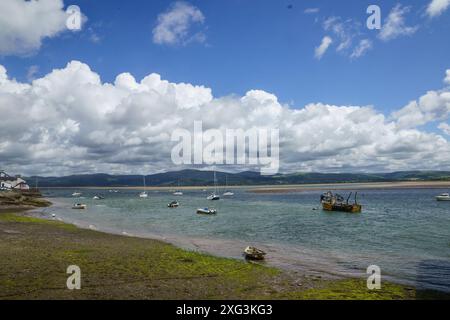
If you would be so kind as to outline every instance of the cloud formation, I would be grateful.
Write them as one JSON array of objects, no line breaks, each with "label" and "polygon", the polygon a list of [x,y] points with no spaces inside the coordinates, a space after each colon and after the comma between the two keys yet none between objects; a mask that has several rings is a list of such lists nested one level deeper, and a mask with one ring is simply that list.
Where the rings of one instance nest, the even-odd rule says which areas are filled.
[{"label": "cloud formation", "polygon": [[408,36],[414,34],[418,30],[418,26],[407,26],[406,23],[405,15],[410,11],[410,7],[401,6],[400,4],[397,4],[390,12],[388,16],[385,20],[382,28],[378,36],[382,41],[388,41],[397,38],[401,36]]},{"label": "cloud formation", "polygon": [[[129,72],[118,75],[113,83],[103,83],[98,75],[87,65],[78,61],[72,61],[67,65],[29,83],[21,83],[9,78],[5,68],[0,65],[0,112],[2,119],[0,130],[0,166],[14,172],[29,174],[55,175],[92,172],[131,173],[146,173],[182,169],[172,164],[170,156],[174,143],[170,140],[173,130],[178,128],[192,131],[194,121],[203,120],[203,129],[280,128],[280,151],[281,171],[385,171],[415,169],[450,169],[450,144],[443,136],[419,130],[414,125],[441,118],[443,123],[449,110],[450,92],[444,89],[427,93],[411,106],[407,106],[388,118],[369,106],[340,106],[322,103],[313,103],[296,110],[280,103],[275,95],[261,90],[251,90],[243,96],[214,97],[210,88],[186,83],[174,83],[164,80],[157,74],[150,74],[138,82]],[[414,112],[424,119],[405,119]],[[234,170],[247,170],[251,167],[233,167]]]},{"label": "cloud formation", "polygon": [[450,0],[432,0],[429,4],[426,11],[428,16],[432,18],[440,15],[450,7]]},{"label": "cloud formation", "polygon": [[440,123],[438,127],[438,128],[442,130],[445,134],[450,136],[450,125],[447,123]]},{"label": "cloud formation", "polygon": [[331,38],[329,36],[325,36],[322,40],[320,45],[319,46],[315,48],[315,57],[320,60],[327,50],[332,43],[333,42]]},{"label": "cloud formation", "polygon": [[320,8],[306,8],[304,11],[305,14],[314,14],[319,12],[320,10]]},{"label": "cloud formation", "polygon": [[64,5],[62,0],[44,0],[36,1],[14,0],[2,0],[0,3],[0,55],[11,55],[15,54],[24,55],[32,53],[40,48],[44,38],[50,38],[55,36],[66,29],[65,23],[67,18],[64,9]]},{"label": "cloud formation", "polygon": [[200,42],[205,42],[206,37],[202,31],[192,33],[193,26],[203,24],[205,20],[203,13],[196,7],[186,2],[179,1],[172,4],[168,11],[160,14],[157,19],[157,23],[153,30],[153,42],[157,44],[175,45],[186,44],[193,41]]},{"label": "cloud formation", "polygon": [[364,39],[359,42],[358,46],[355,47],[351,55],[350,54],[350,58],[355,59],[353,58],[358,58],[362,56],[369,50],[372,48],[372,41],[371,41],[368,39]]}]

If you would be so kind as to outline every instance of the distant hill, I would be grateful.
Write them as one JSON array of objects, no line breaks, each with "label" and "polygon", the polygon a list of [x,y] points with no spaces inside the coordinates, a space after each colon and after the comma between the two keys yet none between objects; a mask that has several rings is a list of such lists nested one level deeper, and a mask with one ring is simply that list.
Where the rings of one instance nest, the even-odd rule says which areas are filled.
[{"label": "distant hill", "polygon": [[[230,173],[217,172],[218,183],[224,186],[226,177],[228,180],[228,185],[275,185],[298,184],[331,183],[383,182],[406,181],[450,181],[450,171],[412,171],[385,173],[372,173],[368,174],[360,173],[306,173],[282,174],[271,176],[261,176],[259,172],[246,171],[248,172]],[[25,177],[32,185],[37,178],[39,182],[39,187],[75,187],[86,186],[111,187],[142,186],[144,178],[140,175],[120,175],[98,174],[89,174],[85,175],[75,175],[60,177]],[[177,186],[179,181],[180,186],[198,186],[213,185],[213,172],[209,171],[189,170],[183,170],[174,172],[160,173],[146,176],[146,182],[148,186]]]}]

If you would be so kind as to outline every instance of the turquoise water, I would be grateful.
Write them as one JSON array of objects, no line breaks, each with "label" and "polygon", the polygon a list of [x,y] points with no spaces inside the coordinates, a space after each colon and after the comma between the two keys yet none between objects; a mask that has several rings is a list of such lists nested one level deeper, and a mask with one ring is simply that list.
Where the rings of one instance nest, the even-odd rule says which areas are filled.
[{"label": "turquoise water", "polygon": [[[47,216],[53,213],[63,220],[102,230],[139,235],[155,235],[172,239],[174,243],[207,251],[217,252],[221,255],[237,257],[244,244],[256,244],[268,250],[268,262],[294,269],[326,271],[332,273],[364,274],[368,265],[377,265],[381,268],[382,276],[421,287],[450,291],[450,202],[436,202],[433,196],[449,190],[433,189],[361,190],[359,200],[363,205],[362,214],[329,213],[318,210],[321,191],[312,191],[284,194],[255,194],[242,189],[234,190],[234,197],[211,202],[206,199],[207,193],[200,191],[185,191],[183,196],[177,197],[166,191],[150,191],[147,199],[138,198],[139,191],[121,191],[114,194],[104,190],[83,190],[84,199],[74,199],[70,196],[74,190],[47,190],[46,195],[54,199],[56,206],[44,211]],[[213,205],[219,211],[216,216],[196,215],[195,209]],[[74,202],[88,203],[88,210],[82,211],[69,209]],[[178,209],[168,209],[166,204],[175,199],[181,203]],[[96,194],[102,194],[106,199],[97,201],[91,199]]]}]

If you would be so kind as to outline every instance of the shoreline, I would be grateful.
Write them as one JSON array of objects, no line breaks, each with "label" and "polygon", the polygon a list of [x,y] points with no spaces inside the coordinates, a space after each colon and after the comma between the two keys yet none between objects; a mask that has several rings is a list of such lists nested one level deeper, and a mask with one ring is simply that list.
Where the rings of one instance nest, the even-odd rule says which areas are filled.
[{"label": "shoreline", "polygon": [[[366,279],[353,277],[329,278],[318,275],[309,274],[302,270],[291,272],[262,263],[251,263],[233,258],[214,256],[206,252],[181,248],[162,239],[142,238],[138,235],[109,233],[103,230],[86,229],[54,219],[35,218],[33,211],[0,211],[0,268],[8,271],[0,276],[0,299],[32,298],[55,299],[128,299],[132,298],[145,299],[315,299],[422,299],[438,296],[448,298],[447,294],[419,290],[413,287],[384,281],[382,290],[370,291],[366,288]],[[88,288],[77,292],[69,291],[64,288],[66,276],[63,266],[67,264],[80,264],[83,270],[88,269]],[[104,287],[101,283],[105,277],[120,282],[117,288],[111,289],[110,285]],[[161,281],[171,283],[164,286],[168,292],[148,289],[161,286]],[[128,284],[127,279],[136,277],[136,266],[139,270],[139,281]],[[21,289],[37,282],[35,279],[40,279],[31,293]],[[208,288],[198,294],[196,289],[200,286]],[[47,267],[57,273],[53,277],[47,271]],[[42,286],[42,280],[45,284],[52,283],[54,287]],[[176,279],[177,286],[173,287],[173,279]],[[60,265],[56,271],[54,264]],[[39,274],[34,274],[34,267]],[[23,269],[30,270],[24,274]]]},{"label": "shoreline", "polygon": [[[450,181],[396,181],[379,182],[329,183],[299,184],[273,185],[239,185],[235,186],[231,185],[225,186],[219,185],[218,188],[241,189],[247,189],[248,192],[264,193],[279,192],[296,192],[316,190],[326,190],[331,189],[335,190],[350,189],[362,190],[375,189],[397,189],[420,188],[440,189],[441,188],[450,188]],[[142,190],[145,188],[141,186],[72,186],[68,187],[41,187],[41,189],[83,189],[87,190],[91,189],[102,190]],[[214,188],[213,186],[148,186],[144,189],[151,191],[161,191],[186,190],[210,190]]]}]

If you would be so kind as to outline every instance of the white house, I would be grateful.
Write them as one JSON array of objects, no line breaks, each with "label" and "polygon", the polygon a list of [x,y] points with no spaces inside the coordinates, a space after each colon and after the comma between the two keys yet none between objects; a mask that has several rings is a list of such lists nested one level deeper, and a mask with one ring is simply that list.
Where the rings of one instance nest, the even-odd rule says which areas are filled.
[{"label": "white house", "polygon": [[9,175],[4,171],[0,170],[0,188],[3,189],[7,189],[12,190],[10,189],[19,190],[29,190],[30,188],[26,183],[26,181],[22,179],[19,175],[13,177]]}]

